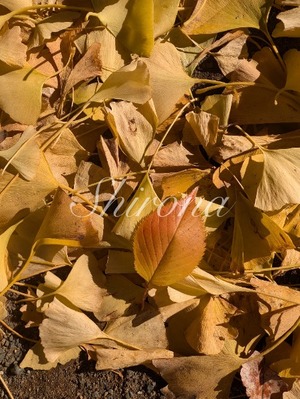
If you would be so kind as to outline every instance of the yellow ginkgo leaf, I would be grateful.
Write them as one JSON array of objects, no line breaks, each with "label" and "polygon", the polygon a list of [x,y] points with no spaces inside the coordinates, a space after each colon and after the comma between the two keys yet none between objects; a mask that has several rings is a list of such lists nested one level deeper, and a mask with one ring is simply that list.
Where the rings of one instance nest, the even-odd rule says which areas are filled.
[{"label": "yellow ginkgo leaf", "polygon": [[176,48],[173,44],[167,42],[163,43],[157,42],[155,45],[150,58],[144,60],[150,72],[150,84],[152,92],[152,97],[159,122],[163,122],[172,112],[175,108],[176,104],[180,99],[194,84],[198,82],[198,79],[194,79],[187,75],[182,66],[180,55]]},{"label": "yellow ginkgo leaf", "polygon": [[[233,239],[231,252],[232,260],[231,269],[235,271],[242,271],[252,267],[251,262],[257,258],[270,257],[273,251],[281,252],[288,248],[294,248],[294,245],[288,234],[282,229],[265,214],[260,210],[254,207],[249,200],[239,193],[235,205],[235,213]],[[263,268],[263,264],[259,267]]]},{"label": "yellow ginkgo leaf", "polygon": [[41,103],[42,89],[43,85],[48,78],[37,71],[27,67],[6,73],[0,76],[0,107],[16,121],[28,125],[36,123],[41,111]]},{"label": "yellow ginkgo leaf", "polygon": [[122,150],[132,159],[138,163],[143,163],[143,159],[146,150],[152,141],[154,136],[153,127],[145,117],[145,116],[141,114],[133,104],[128,102],[122,101],[124,102],[114,102],[110,103],[110,110],[108,107],[107,121],[114,135],[117,139]]},{"label": "yellow ginkgo leaf", "polygon": [[120,217],[113,230],[114,234],[120,235],[129,240],[132,238],[132,235],[139,221],[140,221],[151,212],[155,210],[160,204],[160,200],[154,190],[151,182],[148,176],[149,175],[145,175],[137,190],[135,194]]},{"label": "yellow ginkgo leaf", "polygon": [[[295,49],[291,49],[284,54],[284,61],[286,65],[287,71],[287,76],[286,83],[284,88],[287,90],[292,90],[300,92],[299,70],[300,56],[300,51]],[[299,14],[299,19],[300,17],[300,12]]]},{"label": "yellow ginkgo leaf", "polygon": [[271,150],[261,148],[262,154],[256,154],[246,159],[241,169],[242,184],[247,194],[253,202],[255,207],[267,211],[279,210],[284,206],[290,204],[296,204],[300,203],[300,185],[299,181],[300,167],[300,148],[277,149]]},{"label": "yellow ginkgo leaf", "polygon": [[98,102],[103,103],[104,100],[111,99],[120,99],[140,104],[146,103],[151,98],[151,93],[149,83],[149,72],[145,63],[139,60],[128,65],[111,74],[101,86],[94,96],[89,100],[92,102]]},{"label": "yellow ginkgo leaf", "polygon": [[12,166],[27,180],[31,180],[35,177],[40,160],[40,150],[38,145],[35,139],[36,134],[36,130],[30,125],[24,132],[16,144],[6,150],[0,151],[0,164],[3,168],[7,169],[8,163]]},{"label": "yellow ginkgo leaf", "polygon": [[153,12],[153,0],[145,0],[141,2],[140,0],[121,0],[112,4],[111,1],[93,0],[92,3],[97,12],[98,10],[97,16],[103,25],[107,27],[107,29],[131,52],[143,56],[149,56],[154,44],[153,27],[154,23]]},{"label": "yellow ginkgo leaf", "polygon": [[267,0],[250,0],[246,2],[238,0],[221,0],[217,2],[214,0],[198,0],[194,10],[190,18],[184,23],[183,28],[184,32],[190,35],[217,33],[228,30],[245,27],[249,27],[260,29],[261,26],[268,13],[273,1]]}]

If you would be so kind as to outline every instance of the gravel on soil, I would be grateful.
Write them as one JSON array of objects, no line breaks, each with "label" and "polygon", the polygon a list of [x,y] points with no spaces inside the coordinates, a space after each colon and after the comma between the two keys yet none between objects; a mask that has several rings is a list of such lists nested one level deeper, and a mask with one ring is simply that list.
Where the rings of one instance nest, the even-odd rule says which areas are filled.
[{"label": "gravel on soil", "polygon": [[[95,361],[88,360],[86,352],[81,352],[80,357],[69,362],[65,365],[60,365],[48,371],[41,370],[23,369],[18,366],[33,343],[20,338],[3,327],[3,331],[0,346],[0,375],[9,387],[14,399],[162,399],[166,398],[159,390],[166,385],[165,381],[150,369],[142,366],[114,371],[95,371]],[[14,294],[9,294],[7,303],[8,317],[4,320],[8,325],[24,336],[36,339],[37,330],[31,329],[25,329],[21,320],[21,313],[14,301],[18,297]],[[0,399],[10,399],[4,388],[0,382]]]}]

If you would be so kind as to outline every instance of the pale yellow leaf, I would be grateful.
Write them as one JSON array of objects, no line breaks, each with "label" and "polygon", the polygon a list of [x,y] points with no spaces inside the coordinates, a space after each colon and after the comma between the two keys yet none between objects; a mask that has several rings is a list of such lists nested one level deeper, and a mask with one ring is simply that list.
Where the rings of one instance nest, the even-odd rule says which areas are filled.
[{"label": "pale yellow leaf", "polygon": [[[279,210],[284,206],[290,204],[296,204],[300,203],[300,188],[299,181],[300,165],[299,161],[300,157],[300,148],[277,149],[271,150],[262,148],[263,158],[263,162],[257,163],[257,156],[251,157],[245,161],[241,171],[242,179],[242,183],[255,206],[265,211]],[[256,167],[254,168],[256,162]]]},{"label": "pale yellow leaf", "polygon": [[142,113],[141,114],[132,103],[126,102],[110,102],[110,110],[108,107],[107,121],[110,128],[117,139],[121,148],[127,156],[143,166],[144,162],[143,160],[146,150],[153,139],[154,133],[152,126]]},{"label": "pale yellow leaf", "polygon": [[77,358],[81,350],[78,346],[70,349],[63,353],[53,362],[49,362],[45,357],[41,343],[37,343],[30,349],[29,349],[24,358],[20,364],[20,368],[29,368],[35,370],[49,370],[55,367],[59,364],[63,365],[67,363],[71,360]]},{"label": "pale yellow leaf", "polygon": [[[42,88],[47,78],[47,77],[33,69],[27,67],[6,73],[0,76],[0,107],[16,121],[25,124],[35,124],[41,112],[41,104]],[[14,101],[17,97],[18,101]]]},{"label": "pale yellow leaf", "polygon": [[111,74],[101,86],[99,90],[92,97],[89,101],[102,103],[108,99],[119,99],[129,101],[140,104],[142,104],[149,100],[151,96],[151,90],[149,84],[149,72],[147,66],[143,61],[139,60],[128,65]]},{"label": "pale yellow leaf", "polygon": [[194,10],[190,18],[183,24],[183,31],[190,35],[216,33],[244,27],[250,27],[259,29],[265,26],[263,24],[273,1],[259,0],[250,0],[246,2],[238,0],[221,0],[216,3],[214,0],[198,0]]},{"label": "pale yellow leaf", "polygon": [[108,338],[106,334],[102,332],[98,326],[87,316],[76,308],[69,307],[69,303],[65,304],[56,298],[54,298],[45,313],[46,318],[43,321],[39,328],[40,332],[41,343],[43,347],[46,358],[50,362],[55,362],[65,352],[80,345],[99,338]]},{"label": "pale yellow leaf", "polygon": [[[8,149],[0,151],[0,166],[6,169],[10,165],[16,169],[20,175],[24,177],[27,180],[32,180],[36,175],[38,166],[40,162],[40,150],[38,145],[35,139],[36,134],[36,130],[30,125],[23,133],[17,143]],[[3,163],[3,160],[8,161]]]},{"label": "pale yellow leaf", "polygon": [[129,240],[132,238],[132,235],[139,221],[140,221],[151,212],[156,210],[161,203],[157,195],[154,190],[151,182],[147,174],[146,174],[139,186],[135,194],[121,215],[113,229],[113,232],[118,235],[120,235]]},{"label": "pale yellow leaf", "polygon": [[179,53],[174,45],[170,43],[163,43],[157,42],[155,45],[150,58],[144,60],[149,69],[150,75],[150,84],[152,92],[152,97],[159,122],[162,123],[172,112],[175,108],[176,104],[184,94],[188,93],[189,90],[197,81],[186,74],[182,66]]},{"label": "pale yellow leaf", "polygon": [[23,67],[26,61],[26,53],[27,49],[26,45],[22,43],[21,32],[21,28],[18,26],[14,26],[13,28],[6,30],[0,38],[0,60],[6,64],[13,67]]},{"label": "pale yellow leaf", "polygon": [[292,37],[299,38],[300,36],[300,7],[296,7],[296,8],[291,9],[280,13],[275,17],[280,20],[280,21],[276,26],[272,33],[273,38],[274,37]]},{"label": "pale yellow leaf", "polygon": [[174,357],[174,352],[164,349],[142,350],[136,350],[114,349],[109,349],[94,347],[97,362],[96,365],[96,370],[114,370],[122,368],[135,366],[143,364],[147,364],[151,362],[151,360],[158,359],[166,359]]},{"label": "pale yellow leaf", "polygon": [[90,312],[97,312],[100,310],[103,297],[106,293],[105,284],[106,280],[104,275],[100,269],[99,264],[92,253],[82,254],[77,260],[73,266],[67,278],[62,284],[53,294],[63,296],[80,309]]}]

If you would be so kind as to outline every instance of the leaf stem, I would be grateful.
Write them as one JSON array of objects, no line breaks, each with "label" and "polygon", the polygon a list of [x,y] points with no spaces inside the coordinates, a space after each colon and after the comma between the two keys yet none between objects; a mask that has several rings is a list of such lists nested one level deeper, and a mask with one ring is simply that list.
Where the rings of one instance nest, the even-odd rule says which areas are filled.
[{"label": "leaf stem", "polygon": [[165,140],[173,127],[178,120],[182,115],[186,109],[190,106],[191,103],[198,101],[197,97],[196,99],[191,100],[181,108],[174,119],[162,138],[153,155],[150,163],[148,167],[147,173],[148,175],[150,174],[150,170],[152,169],[155,158],[162,146]]},{"label": "leaf stem", "polygon": [[8,330],[13,334],[19,337],[20,338],[30,342],[36,343],[39,341],[29,338],[28,338],[19,333],[12,328],[6,323],[2,320],[0,318],[0,323]]}]

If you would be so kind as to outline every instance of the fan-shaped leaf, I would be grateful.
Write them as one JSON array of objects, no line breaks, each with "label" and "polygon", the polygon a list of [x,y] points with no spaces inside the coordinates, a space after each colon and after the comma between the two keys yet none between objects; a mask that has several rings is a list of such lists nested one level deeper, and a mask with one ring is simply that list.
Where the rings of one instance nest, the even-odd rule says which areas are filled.
[{"label": "fan-shaped leaf", "polygon": [[43,85],[48,78],[35,70],[28,68],[23,68],[5,74],[0,76],[0,107],[16,121],[25,124],[35,124],[41,112],[41,98]]}]

